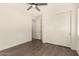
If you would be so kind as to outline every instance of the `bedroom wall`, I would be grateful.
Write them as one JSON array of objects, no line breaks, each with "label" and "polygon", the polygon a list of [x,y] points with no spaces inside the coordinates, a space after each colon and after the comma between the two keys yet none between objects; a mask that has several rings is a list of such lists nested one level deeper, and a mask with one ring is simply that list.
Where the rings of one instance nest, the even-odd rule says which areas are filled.
[{"label": "bedroom wall", "polygon": [[0,50],[1,50],[15,46],[19,44],[21,44],[32,40],[32,20],[30,16],[29,17],[29,13],[25,10],[25,5],[23,4],[0,4]]},{"label": "bedroom wall", "polygon": [[[53,31],[49,31],[48,29],[51,29],[51,27],[47,23],[50,22],[49,19],[52,20],[53,18],[52,18],[52,15],[56,14],[56,13],[60,13],[60,12],[67,12],[70,11],[72,14],[71,14],[71,19],[73,20],[71,21],[71,43],[72,45],[71,46],[72,49],[76,49],[76,42],[75,41],[76,41],[76,9],[77,8],[75,4],[68,4],[67,2],[66,4],[48,4],[47,6],[44,7],[41,7],[43,13],[43,19],[42,22],[43,22],[43,28],[42,31],[43,31],[43,41],[45,43],[52,40],[52,34],[50,36],[49,33],[53,32]],[[47,28],[49,28],[47,29]],[[61,39],[60,40],[61,40]],[[53,44],[53,43],[52,43]]]},{"label": "bedroom wall", "polygon": [[[78,53],[79,56],[79,8],[77,10],[77,37],[76,46],[77,48],[76,49]],[[77,5],[79,6],[79,4]]]}]

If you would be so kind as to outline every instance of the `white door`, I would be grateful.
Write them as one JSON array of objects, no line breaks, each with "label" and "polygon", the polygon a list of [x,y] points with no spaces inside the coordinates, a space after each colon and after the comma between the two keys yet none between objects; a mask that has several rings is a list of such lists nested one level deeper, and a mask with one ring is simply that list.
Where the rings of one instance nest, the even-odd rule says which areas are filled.
[{"label": "white door", "polygon": [[50,43],[59,45],[64,46],[70,47],[71,45],[70,32],[70,12],[61,12],[63,13],[58,13],[54,15],[53,16],[51,21],[49,21],[50,26],[49,27],[48,36],[46,36],[50,38],[46,41],[48,41]]},{"label": "white door", "polygon": [[41,35],[42,33],[41,28],[42,30],[41,24],[42,26],[41,20],[42,20],[41,16],[40,16],[36,17],[36,18],[32,20],[32,33],[33,39],[40,39],[41,41]]}]

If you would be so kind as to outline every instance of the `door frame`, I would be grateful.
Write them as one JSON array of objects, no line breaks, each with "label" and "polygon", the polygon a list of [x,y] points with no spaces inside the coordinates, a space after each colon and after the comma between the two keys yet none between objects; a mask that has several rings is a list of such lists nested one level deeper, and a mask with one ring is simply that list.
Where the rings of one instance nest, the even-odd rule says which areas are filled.
[{"label": "door frame", "polygon": [[[40,38],[42,43],[43,41],[43,36],[42,29],[43,31],[42,26],[43,28],[42,23],[43,23],[42,20],[42,14],[37,15],[40,17],[41,17],[40,24],[41,28],[40,26],[40,35],[41,33]],[[34,17],[32,20],[32,41],[33,39],[33,21]]]}]

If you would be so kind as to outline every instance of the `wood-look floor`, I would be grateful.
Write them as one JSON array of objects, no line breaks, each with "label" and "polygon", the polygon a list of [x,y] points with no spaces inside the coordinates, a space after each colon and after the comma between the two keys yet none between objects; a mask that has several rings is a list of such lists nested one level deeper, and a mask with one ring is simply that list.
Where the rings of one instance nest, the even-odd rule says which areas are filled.
[{"label": "wood-look floor", "polygon": [[76,51],[72,50],[69,48],[65,47],[52,44],[47,43],[43,43],[39,40],[33,40],[33,41],[19,45],[5,50],[1,51],[0,52],[0,56],[77,56],[78,55]]}]

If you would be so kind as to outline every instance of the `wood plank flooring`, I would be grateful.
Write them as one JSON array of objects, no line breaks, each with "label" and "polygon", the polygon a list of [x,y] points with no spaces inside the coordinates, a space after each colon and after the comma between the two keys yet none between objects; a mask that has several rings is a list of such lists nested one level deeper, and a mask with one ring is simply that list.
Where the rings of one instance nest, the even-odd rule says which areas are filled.
[{"label": "wood plank flooring", "polygon": [[0,56],[78,56],[77,52],[73,50],[72,50],[69,48],[57,45],[47,43],[43,43],[39,40],[33,40],[33,41],[19,45],[5,50],[1,51],[0,52]]}]

